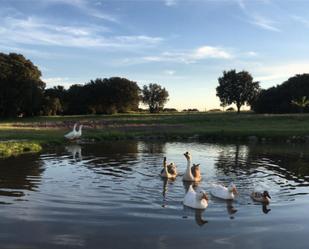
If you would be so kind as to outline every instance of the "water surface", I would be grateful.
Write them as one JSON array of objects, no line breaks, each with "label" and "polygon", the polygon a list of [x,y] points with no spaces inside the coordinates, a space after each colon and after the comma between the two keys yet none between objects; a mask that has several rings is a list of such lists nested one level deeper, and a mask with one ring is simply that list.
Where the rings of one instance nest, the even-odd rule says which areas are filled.
[{"label": "water surface", "polygon": [[[84,145],[73,145],[57,148],[35,155],[28,155],[0,160],[0,243],[2,248],[152,248],[281,248],[308,248],[309,244],[309,147],[305,145],[266,145],[240,145],[197,143],[171,143],[123,141]],[[177,164],[179,173],[185,172],[186,163],[183,152],[191,151],[194,163],[200,163],[203,179],[199,186],[208,191],[212,183],[228,184],[232,180],[236,185],[240,194],[234,202],[226,202],[210,197],[208,208],[202,212],[183,207],[182,202],[187,186],[183,184],[180,176],[175,182],[162,180],[158,175],[162,167],[162,160],[164,156]],[[253,189],[269,191],[273,202],[266,207],[253,202],[248,196]]]}]

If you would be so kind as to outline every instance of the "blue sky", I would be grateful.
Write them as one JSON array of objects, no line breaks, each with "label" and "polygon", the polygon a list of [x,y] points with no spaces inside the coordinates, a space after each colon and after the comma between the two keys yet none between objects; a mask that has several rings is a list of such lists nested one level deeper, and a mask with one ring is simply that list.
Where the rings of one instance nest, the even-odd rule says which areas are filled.
[{"label": "blue sky", "polygon": [[170,94],[170,100],[166,106],[180,109],[189,108],[210,109],[219,107],[219,101],[215,94],[217,79],[225,69],[248,70],[263,88],[278,84],[298,73],[309,73],[309,1],[305,0],[98,0],[0,0],[0,51],[5,53],[12,52],[22,53],[39,67],[43,75],[43,79],[49,87],[60,84],[68,87],[72,84],[88,82],[92,79],[119,76],[134,80],[141,86],[150,83],[158,83],[166,88]]}]

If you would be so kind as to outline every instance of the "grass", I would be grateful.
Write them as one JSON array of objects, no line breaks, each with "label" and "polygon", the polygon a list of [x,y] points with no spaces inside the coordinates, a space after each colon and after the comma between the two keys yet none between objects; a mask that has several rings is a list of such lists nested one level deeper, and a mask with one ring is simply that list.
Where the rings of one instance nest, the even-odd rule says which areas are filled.
[{"label": "grass", "polygon": [[0,145],[0,157],[7,157],[15,155],[17,155],[25,153],[30,153],[39,152],[42,148],[40,145],[34,142],[20,141],[8,141],[4,142],[1,142]]},{"label": "grass", "polygon": [[200,139],[211,140],[248,140],[248,136],[254,136],[258,139],[266,139],[282,141],[289,139],[300,140],[302,141],[309,136],[309,114],[264,115],[250,113],[243,113],[239,114],[233,113],[196,113],[192,114],[180,113],[174,113],[172,114],[128,114],[106,115],[65,116],[47,117],[21,118],[4,120],[0,121],[0,140],[27,140],[42,145],[51,144],[61,144],[66,142],[63,135],[70,130],[75,122],[79,122],[84,124],[83,138],[91,140],[138,139],[160,138],[169,139],[186,139],[197,135]]}]

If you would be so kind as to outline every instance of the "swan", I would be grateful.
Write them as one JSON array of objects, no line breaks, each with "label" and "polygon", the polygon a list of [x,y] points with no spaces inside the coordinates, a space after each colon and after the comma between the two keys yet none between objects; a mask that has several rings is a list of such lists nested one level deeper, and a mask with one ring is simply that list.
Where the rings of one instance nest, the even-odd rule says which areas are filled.
[{"label": "swan", "polygon": [[166,157],[164,157],[163,163],[163,167],[164,167],[161,171],[161,177],[169,179],[175,179],[177,175],[177,169],[175,164],[173,163],[167,164],[166,159]]},{"label": "swan", "polygon": [[64,137],[70,140],[74,140],[77,132],[76,129],[77,123],[75,123],[72,131],[64,135]]},{"label": "swan", "polygon": [[222,185],[213,184],[212,188],[210,192],[212,195],[218,198],[228,200],[232,200],[234,199],[236,194],[238,194],[236,187],[233,183],[230,183],[228,187],[226,187]]},{"label": "swan", "polygon": [[206,209],[208,205],[208,197],[207,195],[202,189],[198,188],[197,191],[194,190],[191,184],[184,198],[183,203],[186,206],[196,209]]},{"label": "swan", "polygon": [[187,152],[183,154],[186,157],[187,161],[187,166],[185,174],[183,176],[183,181],[187,181],[196,182],[201,181],[201,177],[200,168],[199,169],[200,164],[193,164],[192,168],[191,165],[191,154],[188,152]]},{"label": "swan", "polygon": [[269,204],[270,202],[271,197],[270,196],[268,192],[269,191],[259,192],[254,192],[256,191],[252,192],[250,196],[251,196],[251,197],[254,201],[263,203],[264,204]]}]

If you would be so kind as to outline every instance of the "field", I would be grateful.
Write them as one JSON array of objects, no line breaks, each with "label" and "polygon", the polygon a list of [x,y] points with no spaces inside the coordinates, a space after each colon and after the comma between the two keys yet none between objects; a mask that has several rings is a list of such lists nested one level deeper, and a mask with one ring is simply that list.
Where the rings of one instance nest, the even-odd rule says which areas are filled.
[{"label": "field", "polygon": [[77,122],[84,125],[83,134],[83,139],[94,141],[118,139],[167,139],[171,140],[178,139],[226,140],[228,141],[269,140],[276,140],[285,141],[289,140],[302,141],[306,141],[309,137],[309,114],[261,115],[250,113],[243,113],[239,114],[233,113],[195,113],[189,114],[177,113],[175,114],[129,114],[107,115],[75,116],[62,116],[8,119],[0,121],[0,140],[27,140],[41,144],[62,143],[66,142],[63,135],[72,129],[74,123]]}]

